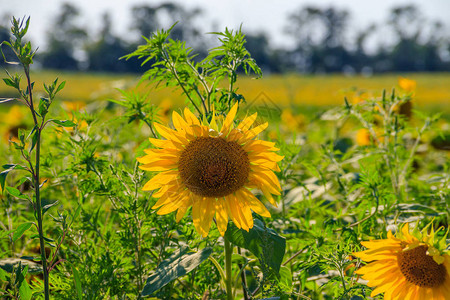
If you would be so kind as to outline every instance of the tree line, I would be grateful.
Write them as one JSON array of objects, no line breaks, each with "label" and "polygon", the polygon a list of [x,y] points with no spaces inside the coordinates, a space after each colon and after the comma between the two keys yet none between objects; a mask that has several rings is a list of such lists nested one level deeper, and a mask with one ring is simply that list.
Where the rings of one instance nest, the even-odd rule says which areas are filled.
[{"label": "tree line", "polygon": [[[287,16],[286,23],[286,32],[295,44],[290,49],[273,47],[266,32],[246,33],[246,47],[256,61],[266,73],[300,72],[305,73],[328,73],[339,72],[352,73],[421,72],[450,71],[450,37],[442,22],[425,18],[418,6],[406,5],[391,8],[382,24],[371,24],[364,28],[349,33],[351,16],[349,11],[335,7],[310,6],[301,7]],[[112,32],[113,22],[110,14],[106,12],[101,16],[101,29],[95,36],[78,23],[81,17],[79,8],[70,3],[63,3],[58,14],[53,19],[53,24],[46,33],[47,45],[46,51],[39,51],[36,60],[44,69],[75,70],[111,72],[142,72],[141,62],[137,60],[119,60],[119,58],[135,50],[138,45],[143,43],[142,37],[148,37],[158,29],[179,22],[172,31],[172,38],[183,40],[199,54],[198,59],[202,58],[212,46],[196,21],[201,20],[203,12],[200,8],[188,9],[178,4],[168,2],[158,5],[137,5],[131,8],[131,21],[130,36],[122,37]],[[9,26],[5,24],[0,27],[0,40],[9,40]],[[376,38],[380,40],[369,48],[368,43]]]}]

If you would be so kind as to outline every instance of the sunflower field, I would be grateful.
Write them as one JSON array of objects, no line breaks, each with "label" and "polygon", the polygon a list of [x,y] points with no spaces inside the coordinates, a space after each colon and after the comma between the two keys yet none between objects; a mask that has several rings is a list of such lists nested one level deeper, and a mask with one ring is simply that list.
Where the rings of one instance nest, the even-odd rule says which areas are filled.
[{"label": "sunflower field", "polygon": [[145,71],[138,83],[118,76],[108,82],[81,74],[61,74],[56,79],[32,70],[35,48],[25,38],[30,20],[13,18],[12,39],[1,46],[11,48],[17,57],[2,57],[13,65],[4,72],[0,110],[0,206],[0,298],[5,299],[371,299],[450,299],[450,177],[449,76],[441,73],[427,82],[432,88],[424,91],[420,75],[415,79],[396,76],[385,76],[378,89],[366,86],[371,78],[356,79],[351,88],[341,88],[334,77],[322,78],[321,94],[306,88],[297,92],[293,87],[313,79],[290,76],[265,78],[245,47],[245,37],[239,29],[214,33],[220,43],[200,62],[184,42],[169,38],[171,29],[157,31],[132,53],[121,59],[140,58]]}]

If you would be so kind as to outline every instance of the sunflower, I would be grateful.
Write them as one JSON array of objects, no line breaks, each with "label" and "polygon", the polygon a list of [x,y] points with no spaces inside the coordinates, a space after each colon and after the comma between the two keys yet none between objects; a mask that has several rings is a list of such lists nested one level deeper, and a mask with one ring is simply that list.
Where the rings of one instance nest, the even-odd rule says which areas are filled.
[{"label": "sunflower", "polygon": [[19,130],[27,128],[25,120],[26,115],[24,111],[26,107],[25,106],[13,105],[8,112],[0,116],[2,120],[2,124],[0,127],[0,132],[2,132],[4,141],[7,142],[10,140],[19,143]]},{"label": "sunflower", "polygon": [[357,274],[361,274],[363,279],[367,280],[370,287],[377,287],[371,292],[371,297],[384,292],[384,299],[393,299],[412,300],[416,299],[441,300],[450,299],[450,256],[447,250],[438,250],[446,248],[446,234],[439,242],[435,237],[436,232],[432,229],[430,233],[426,232],[426,228],[421,232],[410,233],[408,224],[405,224],[399,233],[395,236],[389,231],[386,239],[361,242],[368,249],[353,254],[365,261],[372,262],[356,271]]},{"label": "sunflower", "polygon": [[408,93],[414,92],[417,86],[416,81],[407,78],[401,77],[399,77],[398,82],[399,85],[401,89]]},{"label": "sunflower", "polygon": [[220,130],[217,125],[217,119],[214,115],[209,125],[205,120],[203,124],[186,107],[183,118],[175,110],[172,114],[172,120],[175,130],[156,123],[155,128],[166,140],[150,138],[150,142],[159,149],[145,149],[146,155],[137,159],[142,164],[140,168],[147,171],[160,172],[145,184],[143,191],[158,190],[152,196],[159,199],[152,208],[159,209],[157,213],[162,215],[177,211],[176,220],[180,221],[188,209],[192,206],[192,217],[195,228],[203,237],[207,236],[214,216],[220,235],[224,235],[230,218],[238,227],[247,231],[253,227],[252,211],[264,217],[270,217],[269,211],[253,194],[250,189],[259,188],[272,205],[277,205],[272,195],[280,195],[280,185],[277,177],[272,171],[280,171],[277,162],[284,158],[273,152],[278,150],[273,143],[256,139],[257,135],[268,127],[268,122],[251,128],[257,117],[257,113],[247,117],[234,128],[233,123],[238,107],[236,103],[224,120]]}]

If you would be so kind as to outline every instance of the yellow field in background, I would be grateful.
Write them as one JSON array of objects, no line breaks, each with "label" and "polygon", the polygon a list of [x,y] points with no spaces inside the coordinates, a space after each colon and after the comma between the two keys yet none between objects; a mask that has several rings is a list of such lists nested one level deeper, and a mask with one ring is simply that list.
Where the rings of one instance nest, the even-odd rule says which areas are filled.
[{"label": "yellow field in background", "polygon": [[[434,105],[443,106],[445,110],[449,110],[450,98],[450,73],[429,74],[398,74],[378,75],[370,77],[333,75],[317,75],[313,76],[297,75],[272,75],[257,79],[241,76],[238,81],[239,93],[243,94],[248,102],[268,100],[283,106],[293,105],[341,105],[345,95],[350,100],[362,92],[364,97],[379,97],[384,88],[389,92],[394,88],[398,88],[398,79],[402,76],[416,81],[415,101],[418,106]],[[32,79],[36,81],[35,90],[42,91],[42,82],[50,83],[57,75],[61,81],[66,80],[66,86],[59,95],[62,100],[77,101],[94,101],[121,97],[116,88],[131,90],[135,89],[139,80],[138,76],[126,74],[116,74],[74,73],[44,71],[32,74]],[[149,97],[152,103],[157,104],[166,99],[176,106],[182,105],[185,101],[180,92],[164,88],[157,90],[151,90],[144,82],[137,90],[143,93],[150,90]],[[0,88],[0,97],[11,97],[15,95],[11,88],[1,83]]]}]

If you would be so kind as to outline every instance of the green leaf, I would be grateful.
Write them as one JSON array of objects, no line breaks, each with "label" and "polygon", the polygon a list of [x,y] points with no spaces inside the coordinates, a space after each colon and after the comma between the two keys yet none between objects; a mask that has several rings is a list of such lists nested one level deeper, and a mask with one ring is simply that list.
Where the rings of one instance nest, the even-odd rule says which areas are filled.
[{"label": "green leaf", "polygon": [[52,122],[63,127],[73,127],[77,125],[73,122],[69,120],[60,121],[62,120],[57,120],[51,119],[53,120],[49,120]]},{"label": "green leaf", "polygon": [[3,78],[3,82],[4,81],[6,85],[16,88],[16,85],[14,81],[10,79],[6,78]]},{"label": "green leaf", "polygon": [[0,267],[0,280],[3,281],[8,281],[7,273],[8,275],[8,273]]},{"label": "green leaf", "polygon": [[13,187],[6,187],[6,189],[8,192],[10,194],[15,197],[20,199],[27,200],[28,198],[27,196],[23,194],[17,189]]},{"label": "green leaf", "polygon": [[54,94],[56,95],[56,93],[57,93],[65,87],[66,81],[64,81],[60,84],[59,85],[56,90]]},{"label": "green leaf", "polygon": [[291,292],[293,287],[292,284],[292,274],[290,268],[286,266],[281,266],[280,271],[280,277],[279,284],[283,289],[283,290],[287,292]]},{"label": "green leaf", "polygon": [[31,147],[29,151],[30,151],[31,154],[31,152],[34,148],[37,142],[38,136],[38,125],[35,125],[32,130],[30,134],[30,135],[32,138],[32,142]]},{"label": "green leaf", "polygon": [[238,228],[231,222],[228,224],[228,228],[224,236],[233,244],[239,247],[247,249],[255,255],[260,261],[263,267],[267,266],[274,271],[277,276],[279,276],[280,268],[285,253],[286,243],[285,238],[279,235],[273,230],[266,227],[262,221],[258,219],[254,219],[254,226],[247,232],[244,230]]},{"label": "green leaf", "polygon": [[43,118],[48,112],[48,110],[51,103],[49,99],[44,97],[41,97],[38,108],[39,113]]},{"label": "green leaf", "polygon": [[28,265],[26,265],[21,274],[21,279],[23,278],[20,283],[19,290],[19,294],[21,298],[21,299],[30,300],[32,296],[32,292],[25,278],[28,272]]},{"label": "green leaf", "polygon": [[176,279],[189,273],[209,257],[212,252],[212,248],[204,248],[197,252],[189,252],[189,248],[182,248],[166,260],[160,263],[158,267],[148,278],[145,286],[142,292],[142,296],[148,296],[163,287],[167,284]]},{"label": "green leaf", "polygon": [[20,299],[29,300],[32,298],[32,291],[28,283],[24,280],[21,284],[19,288],[19,291]]},{"label": "green leaf", "polygon": [[71,264],[71,268],[73,273],[75,288],[76,288],[77,296],[79,300],[82,300],[83,295],[82,290],[81,282],[78,270],[77,271],[76,267]]},{"label": "green leaf", "polygon": [[15,230],[13,234],[12,241],[14,242],[18,239],[32,226],[32,222],[26,222],[28,223],[24,223],[18,226],[16,230]]}]

